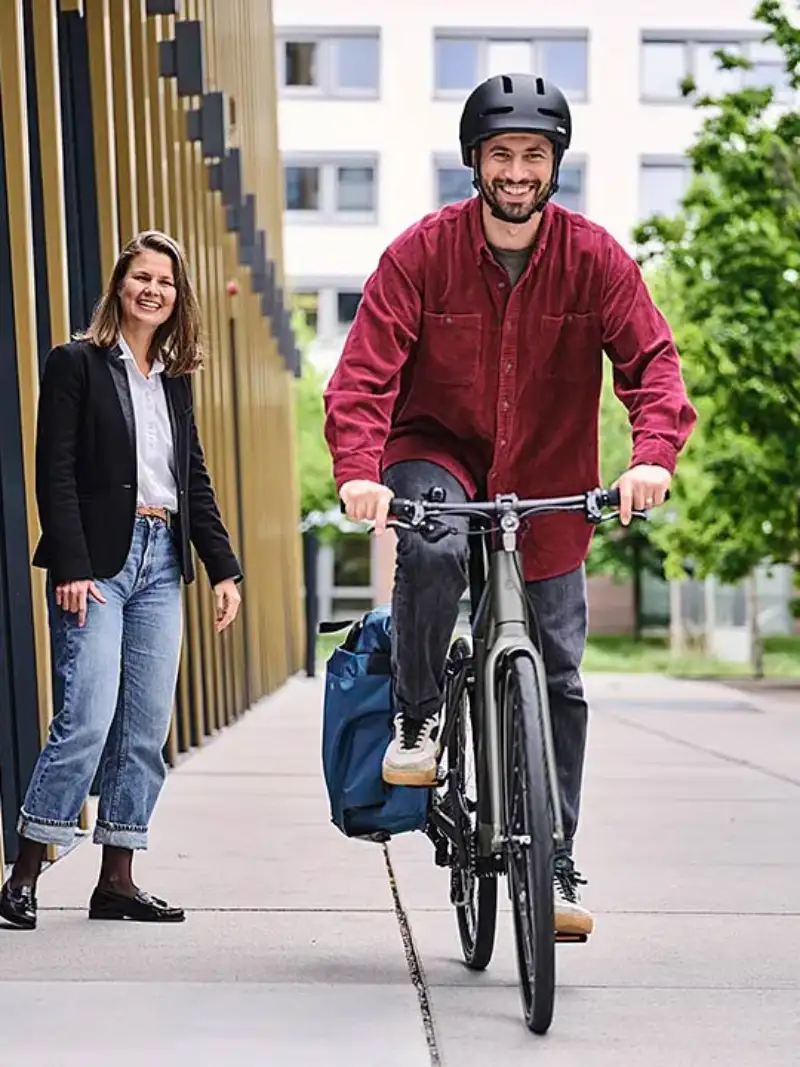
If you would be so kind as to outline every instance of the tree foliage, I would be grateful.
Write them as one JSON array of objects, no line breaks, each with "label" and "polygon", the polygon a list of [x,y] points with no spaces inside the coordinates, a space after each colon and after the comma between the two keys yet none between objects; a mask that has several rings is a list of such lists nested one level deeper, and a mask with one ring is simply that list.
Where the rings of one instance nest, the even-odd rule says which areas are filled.
[{"label": "tree foliage", "polygon": [[300,349],[304,356],[302,375],[295,383],[295,427],[300,487],[301,515],[305,516],[314,511],[325,512],[338,506],[338,497],[332,473],[331,461],[324,435],[323,375],[307,357],[311,334],[301,313],[296,313],[292,320]]},{"label": "tree foliage", "polygon": [[[800,112],[775,105],[773,89],[748,87],[746,74],[743,88],[716,98],[702,97],[695,103],[705,116],[690,154],[693,179],[677,218],[652,217],[636,230],[643,264],[657,267],[663,290],[661,303],[676,333],[691,397],[700,411],[699,426],[681,463],[676,489],[677,522],[662,526],[657,537],[670,554],[671,571],[688,556],[696,562],[699,573],[715,573],[725,581],[737,582],[762,561],[795,562],[800,550],[800,478],[797,473],[800,444]],[[795,91],[800,87],[800,31],[791,24],[778,0],[762,0],[754,15],[764,26],[764,40],[774,42],[783,52],[788,82]],[[717,55],[722,69],[750,69],[746,59],[721,50]]]}]

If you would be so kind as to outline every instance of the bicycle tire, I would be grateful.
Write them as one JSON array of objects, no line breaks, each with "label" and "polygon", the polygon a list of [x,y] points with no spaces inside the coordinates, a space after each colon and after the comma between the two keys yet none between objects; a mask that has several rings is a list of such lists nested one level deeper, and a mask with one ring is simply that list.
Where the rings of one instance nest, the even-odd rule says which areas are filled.
[{"label": "bicycle tire", "polygon": [[502,692],[505,699],[505,736],[508,888],[512,906],[519,983],[526,1024],[536,1034],[545,1034],[552,1023],[555,994],[555,937],[553,887],[553,812],[543,737],[542,706],[533,662],[527,655],[512,657],[504,667]]},{"label": "bicycle tire", "polygon": [[[494,952],[497,920],[497,875],[488,873],[479,875],[475,867],[475,845],[477,838],[476,819],[467,826],[470,842],[470,855],[471,869],[467,871],[454,866],[451,871],[451,892],[456,888],[462,898],[466,895],[468,899],[462,904],[454,904],[464,964],[471,970],[482,971],[489,965]],[[459,789],[464,797],[467,760],[472,757],[473,767],[477,769],[477,750],[474,732],[473,695],[471,686],[464,686],[459,709],[447,709],[459,716],[448,746],[448,767],[456,766],[458,770]],[[471,658],[472,652],[469,641],[459,637],[453,644],[450,655],[452,662]],[[476,773],[474,806],[477,810],[477,792],[478,782]],[[454,817],[458,817],[456,805],[453,804]]]}]

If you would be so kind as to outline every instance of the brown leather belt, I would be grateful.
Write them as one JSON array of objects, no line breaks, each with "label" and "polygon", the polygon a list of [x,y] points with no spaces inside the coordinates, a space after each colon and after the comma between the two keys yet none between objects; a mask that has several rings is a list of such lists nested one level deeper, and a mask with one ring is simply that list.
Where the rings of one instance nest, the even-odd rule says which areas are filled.
[{"label": "brown leather belt", "polygon": [[136,515],[145,517],[161,519],[166,525],[171,525],[172,514],[167,509],[163,508],[144,506],[139,506],[136,510]]}]

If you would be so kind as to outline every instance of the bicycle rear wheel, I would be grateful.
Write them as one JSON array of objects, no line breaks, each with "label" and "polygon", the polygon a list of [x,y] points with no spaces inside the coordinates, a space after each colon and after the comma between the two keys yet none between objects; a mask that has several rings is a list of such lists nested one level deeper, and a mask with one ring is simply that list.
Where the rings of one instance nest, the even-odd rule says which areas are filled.
[{"label": "bicycle rear wheel", "polygon": [[[465,866],[459,864],[452,849],[453,861],[451,865],[451,900],[455,908],[461,946],[466,966],[473,970],[485,970],[492,957],[495,943],[497,907],[497,875],[493,873],[478,873],[476,852],[477,832],[477,759],[474,732],[473,687],[465,684],[458,705],[448,709],[448,714],[458,715],[448,746],[448,771],[455,770],[455,775],[450,778],[448,805],[453,819],[459,819],[467,849],[467,862]],[[457,638],[450,652],[451,663],[455,666],[471,659],[471,645],[465,638]]]},{"label": "bicycle rear wheel", "polygon": [[543,710],[533,662],[525,655],[508,660],[503,677],[503,693],[505,700],[505,736],[508,887],[512,905],[520,988],[526,1024],[535,1033],[544,1034],[552,1023],[555,989],[555,949],[553,883],[553,814],[543,735]]}]

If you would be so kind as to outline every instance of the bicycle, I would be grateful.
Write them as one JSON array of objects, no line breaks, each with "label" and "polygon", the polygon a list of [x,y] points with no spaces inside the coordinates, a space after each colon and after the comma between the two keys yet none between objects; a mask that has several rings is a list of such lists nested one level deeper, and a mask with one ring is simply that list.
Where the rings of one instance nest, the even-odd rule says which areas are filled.
[{"label": "bicycle", "polygon": [[[445,521],[448,515],[470,518],[470,536],[480,535],[479,551],[470,550],[470,639],[459,635],[450,648],[445,671],[444,717],[440,731],[436,785],[432,788],[427,834],[434,844],[436,865],[450,868],[450,897],[456,913],[463,957],[470,970],[482,971],[491,963],[496,937],[498,876],[506,875],[512,910],[521,997],[526,1024],[536,1034],[545,1034],[552,1023],[555,994],[554,854],[564,841],[544,664],[531,632],[535,623],[525,587],[518,546],[518,532],[523,521],[548,512],[582,512],[593,525],[618,518],[619,511],[604,515],[604,508],[619,507],[619,491],[595,489],[579,495],[523,501],[514,495],[498,495],[495,500],[447,504],[443,489],[434,489],[422,500],[393,499],[390,505],[390,524],[413,531],[433,542],[458,531]],[[469,763],[475,764],[474,797],[467,792]],[[587,941],[585,935],[557,940]],[[647,518],[647,511],[633,511],[635,516]]]}]

